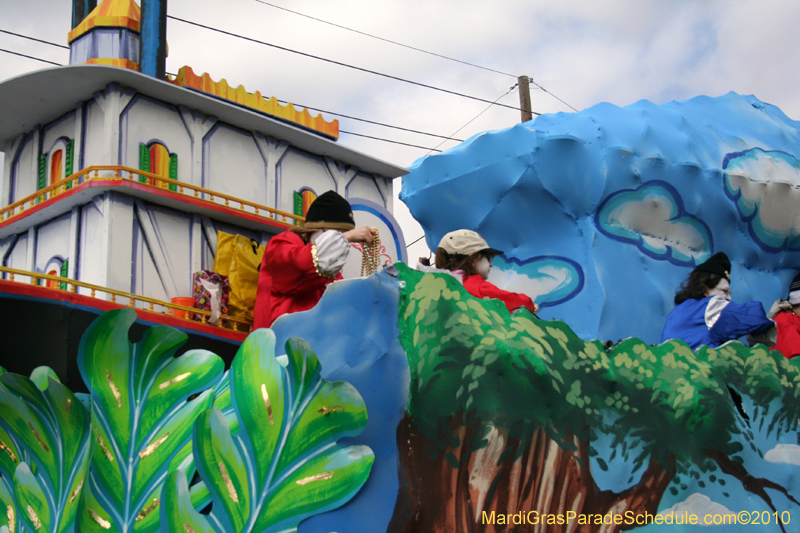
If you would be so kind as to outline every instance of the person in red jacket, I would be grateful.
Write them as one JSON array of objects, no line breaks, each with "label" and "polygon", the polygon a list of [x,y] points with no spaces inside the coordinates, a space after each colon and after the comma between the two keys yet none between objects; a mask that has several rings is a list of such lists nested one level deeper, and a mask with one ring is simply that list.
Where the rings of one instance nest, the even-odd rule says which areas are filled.
[{"label": "person in red jacket", "polygon": [[254,314],[254,329],[270,327],[276,319],[284,314],[308,310],[315,306],[321,298],[327,286],[335,280],[342,279],[340,272],[349,255],[351,242],[365,242],[370,245],[377,229],[365,226],[356,229],[351,207],[347,200],[331,190],[317,197],[309,208],[304,226],[287,231],[271,238],[266,246],[260,270]]},{"label": "person in red jacket", "polygon": [[790,286],[788,298],[788,302],[782,302],[782,309],[773,319],[777,327],[777,342],[771,349],[780,351],[786,358],[792,358],[800,354],[800,272],[793,280]]},{"label": "person in red jacket", "polygon": [[525,294],[506,291],[498,288],[487,280],[492,265],[491,261],[493,257],[502,254],[502,251],[490,248],[487,243],[478,233],[468,230],[458,230],[446,234],[440,242],[436,254],[435,264],[436,268],[449,270],[454,273],[463,275],[463,285],[468,293],[478,298],[485,299],[497,299],[502,300],[510,312],[523,307],[535,314],[538,310],[538,306]]}]

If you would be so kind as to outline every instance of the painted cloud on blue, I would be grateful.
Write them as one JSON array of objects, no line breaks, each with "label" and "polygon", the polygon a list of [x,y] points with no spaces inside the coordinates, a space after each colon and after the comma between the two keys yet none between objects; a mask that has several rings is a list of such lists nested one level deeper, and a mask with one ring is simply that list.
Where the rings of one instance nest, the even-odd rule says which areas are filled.
[{"label": "painted cloud on blue", "polygon": [[767,151],[760,148],[728,154],[722,164],[725,171],[724,185],[726,193],[735,203],[742,220],[747,223],[750,234],[758,244],[768,251],[796,250],[800,249],[800,212],[797,208],[800,201],[800,161],[790,154],[780,151]]},{"label": "painted cloud on blue", "polygon": [[800,466],[800,446],[792,444],[777,444],[774,448],[770,450],[765,454],[764,459],[769,462],[774,463],[782,463],[791,464],[796,466]]},{"label": "painted cloud on blue", "polygon": [[574,261],[561,257],[535,257],[525,261],[521,261],[503,256],[498,256],[493,259],[493,267],[490,272],[489,281],[502,289],[527,294],[541,307],[556,305],[570,299],[582,289],[584,284],[584,277],[579,265]]},{"label": "painted cloud on blue", "polygon": [[713,248],[710,230],[701,220],[685,212],[682,200],[675,188],[663,181],[651,181],[634,190],[622,190],[609,195],[602,203],[596,215],[596,225],[601,232],[610,238],[635,245],[645,254],[655,259],[669,261],[675,264],[691,266],[702,262],[710,256]]}]

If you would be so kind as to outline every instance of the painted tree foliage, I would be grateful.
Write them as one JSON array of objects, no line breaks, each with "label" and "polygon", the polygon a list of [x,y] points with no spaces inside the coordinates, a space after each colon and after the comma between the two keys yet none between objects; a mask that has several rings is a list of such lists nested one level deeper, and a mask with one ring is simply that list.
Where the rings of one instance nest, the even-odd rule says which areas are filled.
[{"label": "painted tree foliage", "polygon": [[[756,408],[749,418],[772,434],[796,430],[800,413],[800,361],[792,362],[759,346],[751,349],[735,342],[716,349],[701,348],[696,354],[679,340],[652,347],[636,339],[626,340],[607,352],[600,342],[580,340],[565,323],[540,321],[525,310],[510,315],[500,301],[473,299],[452,276],[420,273],[397,264],[401,288],[400,308],[401,342],[408,356],[411,373],[410,400],[406,418],[398,433],[398,446],[409,451],[402,455],[407,479],[390,529],[396,531],[525,531],[531,526],[482,525],[482,512],[506,514],[519,512],[596,514],[655,513],[666,488],[700,478],[716,480],[718,470],[738,479],[746,489],[780,512],[770,495],[782,494],[781,502],[798,502],[782,487],[745,470],[739,455],[746,445],[758,451],[752,431],[734,406],[731,389],[751,398]],[[592,460],[602,470],[618,453],[635,466],[627,488],[618,492],[600,489],[592,476]],[[599,456],[599,438],[611,439],[611,457]],[[597,531],[597,525],[585,525],[577,531]],[[566,526],[551,526],[547,531],[559,531]]]}]

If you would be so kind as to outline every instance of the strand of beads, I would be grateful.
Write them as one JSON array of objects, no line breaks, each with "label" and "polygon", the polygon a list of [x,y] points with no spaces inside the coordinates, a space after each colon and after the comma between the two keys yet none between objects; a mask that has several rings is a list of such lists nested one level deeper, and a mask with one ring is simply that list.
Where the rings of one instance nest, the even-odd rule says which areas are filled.
[{"label": "strand of beads", "polygon": [[380,239],[376,228],[376,230],[371,244],[362,243],[362,254],[361,277],[368,276],[378,271],[380,256]]}]

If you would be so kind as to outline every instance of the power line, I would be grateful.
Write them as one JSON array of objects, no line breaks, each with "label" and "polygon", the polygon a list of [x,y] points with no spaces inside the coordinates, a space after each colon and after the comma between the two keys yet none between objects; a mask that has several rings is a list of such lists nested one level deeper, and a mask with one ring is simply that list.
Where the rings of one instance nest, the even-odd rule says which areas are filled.
[{"label": "power line", "polygon": [[291,10],[287,8],[272,4],[262,0],[256,0],[256,2],[316,21],[355,33],[383,41],[392,44],[434,56],[463,64],[473,67],[511,77],[516,78],[516,75],[489,68],[429,51],[408,45],[378,36],[357,30],[334,23],[308,15]]},{"label": "power line", "polygon": [[424,233],[422,236],[412,242],[407,245],[407,249],[414,244],[415,244],[427,236]]},{"label": "power line", "polygon": [[63,64],[35,57],[4,49],[0,49],[0,52],[4,52],[15,55],[38,61],[51,64],[57,66],[64,66]]},{"label": "power line", "polygon": [[578,112],[578,110],[571,105],[566,102],[552,93],[548,91],[543,87],[537,83],[530,77],[528,77],[529,82],[531,83],[544,92],[548,94],[563,103],[576,112]]},{"label": "power line", "polygon": [[[342,133],[372,139],[395,144],[403,145],[411,147],[434,151],[440,151],[432,148],[392,140],[343,130],[339,130]],[[62,64],[36,57],[23,54],[0,48],[0,52],[4,52],[41,62],[48,63],[57,66],[65,66]],[[415,130],[407,130],[411,132]],[[313,107],[308,109],[314,109]]]},{"label": "power line", "polygon": [[61,48],[69,50],[71,48],[68,46],[59,44],[20,34],[0,29],[0,32],[26,39],[42,43]]},{"label": "power line", "polygon": [[[299,104],[294,105],[308,109],[353,120],[381,126],[417,134],[446,139],[450,139],[443,135],[434,134],[412,129],[392,125],[360,118],[339,113],[333,112]],[[55,43],[16,33],[1,29],[0,30],[1,33],[5,33],[19,37],[61,48],[69,49],[69,47]],[[177,75],[172,73],[166,73],[174,77]],[[278,101],[282,103],[289,103],[281,100]],[[462,140],[452,139],[460,142]]]},{"label": "power line", "polygon": [[[489,100],[417,82],[391,75],[348,64],[299,51],[277,45],[223,30],[183,19],[168,14],[168,18],[191,25],[226,35],[238,38],[284,51],[311,58],[355,70],[368,73],[414,85],[486,103],[494,103]],[[509,109],[520,111],[520,108],[503,104],[495,104]]]},{"label": "power line", "polygon": [[438,150],[435,148],[430,148],[422,146],[382,138],[341,130],[339,131],[342,133],[362,137],[401,145],[428,150],[429,152],[434,151],[440,152],[442,150]]},{"label": "power line", "polygon": [[[461,139],[455,139],[442,135],[429,133],[417,130],[400,127],[378,122],[329,111],[313,107],[307,106],[297,103],[293,103],[295,106],[332,115],[346,118],[358,121],[404,131],[423,135],[461,142]],[[285,104],[290,102],[278,99],[279,102]]]},{"label": "power line", "polygon": [[[452,61],[499,74],[516,78],[516,75],[497,70],[429,51],[388,39],[372,34],[327,21],[322,19],[305,14],[261,0],[255,0],[256,2],[278,9],[303,17],[342,29],[365,36],[406,48],[437,57]],[[578,110],[537,83],[529,77],[529,81],[541,90],[577,112]]]},{"label": "power line", "polygon": [[[479,117],[494,105],[501,105],[495,103],[512,92],[519,84],[515,84],[505,93],[496,99],[494,103],[492,103],[479,113],[473,118],[452,134],[454,136]],[[443,141],[433,149],[426,154],[427,155],[431,153],[431,151],[439,151],[438,148],[448,140]],[[534,112],[534,114],[539,114]]]}]

